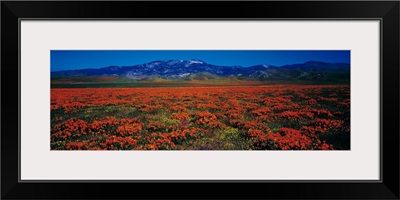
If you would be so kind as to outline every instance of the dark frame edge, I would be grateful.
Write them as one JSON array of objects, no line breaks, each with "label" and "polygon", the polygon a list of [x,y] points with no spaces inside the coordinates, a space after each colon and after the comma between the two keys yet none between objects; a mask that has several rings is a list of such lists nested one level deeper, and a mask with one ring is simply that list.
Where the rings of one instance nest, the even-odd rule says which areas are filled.
[{"label": "dark frame edge", "polygon": [[[399,77],[400,59],[399,55],[400,47],[399,33],[400,31],[399,26],[400,22],[400,1],[397,1],[383,17],[382,24],[381,41],[382,39],[381,52],[381,76],[383,83],[381,86],[381,105],[380,103],[382,117],[380,118],[381,124],[381,128],[382,134],[385,129],[387,133],[390,133],[390,127],[397,131],[398,134],[392,133],[397,140],[391,140],[383,137],[383,133],[380,139],[382,147],[382,151],[388,152],[392,152],[392,154],[386,153],[386,157],[390,157],[385,159],[384,160],[385,154],[382,153],[381,159],[382,175],[383,184],[391,193],[396,199],[400,199],[400,187],[399,160],[394,163],[389,160],[395,158],[399,159],[400,147],[399,143],[400,119],[399,99],[400,99],[399,91],[400,81]],[[398,123],[397,127],[390,123],[387,123],[386,129],[383,125],[384,109],[385,102],[388,103],[386,107],[391,107],[386,109],[386,121],[389,117],[393,117]],[[390,73],[387,71],[393,70],[392,72],[396,74],[397,82],[392,82],[393,80],[384,81],[383,77],[385,73],[384,67],[386,62],[386,67],[393,67],[389,70],[386,70],[386,77]],[[384,86],[385,84],[391,88],[396,88],[397,95],[393,96],[393,91],[384,92]],[[389,175],[384,175],[384,169],[389,169],[393,174]],[[390,151],[389,146],[396,147],[397,144],[397,151]],[[395,25],[397,25],[397,29],[394,29]],[[390,108],[395,108],[397,109],[390,110]],[[387,143],[386,147],[382,144]],[[395,40],[391,42],[386,41]]]}]

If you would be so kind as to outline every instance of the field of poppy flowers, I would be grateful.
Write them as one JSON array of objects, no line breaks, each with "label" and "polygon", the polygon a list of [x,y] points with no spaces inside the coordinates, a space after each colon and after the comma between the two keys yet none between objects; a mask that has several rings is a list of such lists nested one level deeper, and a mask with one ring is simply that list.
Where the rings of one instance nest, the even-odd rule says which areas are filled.
[{"label": "field of poppy flowers", "polygon": [[128,88],[51,88],[51,125],[50,142],[51,150],[350,150],[350,85],[271,85],[267,86],[198,87]]}]

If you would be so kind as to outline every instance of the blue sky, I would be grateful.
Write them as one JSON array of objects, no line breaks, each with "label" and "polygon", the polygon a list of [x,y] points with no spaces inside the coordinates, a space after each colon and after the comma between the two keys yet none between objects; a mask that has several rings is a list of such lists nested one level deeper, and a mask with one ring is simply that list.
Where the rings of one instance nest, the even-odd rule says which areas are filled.
[{"label": "blue sky", "polygon": [[350,63],[350,51],[346,50],[51,50],[51,71],[92,68],[99,68],[111,66],[129,66],[146,63],[157,60],[177,60],[200,59],[210,64],[228,66],[239,65],[245,67],[261,64],[266,64],[278,66],[288,64],[303,63],[311,60],[315,61],[330,62],[339,62]]}]

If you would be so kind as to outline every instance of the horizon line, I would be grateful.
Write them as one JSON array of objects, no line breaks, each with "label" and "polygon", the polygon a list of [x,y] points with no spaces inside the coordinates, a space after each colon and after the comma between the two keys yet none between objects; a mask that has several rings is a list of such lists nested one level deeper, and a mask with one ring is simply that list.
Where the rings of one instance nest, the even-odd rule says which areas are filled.
[{"label": "horizon line", "polygon": [[247,67],[240,65],[219,65],[206,62],[204,60],[200,59],[192,58],[194,59],[181,60],[183,59],[177,59],[159,60],[155,60],[140,64],[130,65],[121,66],[117,65],[111,65],[103,67],[99,67],[95,68],[96,67],[90,68],[79,68],[75,69],[61,70],[54,71],[50,70],[50,72],[70,71],[78,70],[97,69],[101,69],[111,67],[121,67],[119,68],[127,67],[131,67],[135,66],[142,65],[154,62],[171,61],[184,61],[197,60],[207,64],[218,66],[227,67],[241,67],[246,68],[254,66],[265,65],[277,67],[280,67],[288,65],[305,64],[303,63],[314,62],[326,63],[335,64],[349,64],[350,66],[350,63],[344,62],[330,62],[314,60],[310,60],[305,62],[295,63],[286,64],[277,66],[276,65],[266,64],[265,63],[247,66]]}]

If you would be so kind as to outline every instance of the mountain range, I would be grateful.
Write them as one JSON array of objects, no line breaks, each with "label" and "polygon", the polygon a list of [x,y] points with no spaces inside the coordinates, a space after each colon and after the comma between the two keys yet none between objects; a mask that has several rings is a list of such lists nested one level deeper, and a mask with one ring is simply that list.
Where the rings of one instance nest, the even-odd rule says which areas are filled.
[{"label": "mountain range", "polygon": [[58,71],[51,72],[51,78],[56,79],[72,77],[103,76],[122,77],[134,80],[147,80],[150,78],[175,79],[186,79],[190,77],[214,76],[223,77],[250,78],[255,78],[260,80],[277,79],[339,79],[350,80],[350,64],[346,63],[329,63],[317,61],[310,61],[303,63],[279,66],[263,64],[248,67],[238,66],[223,66],[210,64],[198,59],[191,59],[189,60],[165,60],[155,61],[143,64],[130,66],[112,66],[101,68],[82,69]]}]

